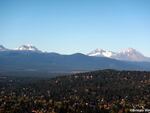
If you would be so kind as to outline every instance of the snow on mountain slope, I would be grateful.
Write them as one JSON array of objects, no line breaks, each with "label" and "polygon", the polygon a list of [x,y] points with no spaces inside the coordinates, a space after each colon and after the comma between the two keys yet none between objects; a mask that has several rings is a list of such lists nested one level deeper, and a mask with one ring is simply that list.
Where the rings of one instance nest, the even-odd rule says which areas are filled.
[{"label": "snow on mountain slope", "polygon": [[116,59],[122,60],[133,61],[146,61],[147,58],[142,54],[136,50],[132,48],[128,48],[122,51],[117,54]]},{"label": "snow on mountain slope", "polygon": [[16,49],[16,50],[23,51],[27,51],[40,52],[40,50],[39,50],[34,46],[27,44],[29,45],[23,45]]},{"label": "snow on mountain slope", "polygon": [[114,54],[114,52],[101,49],[97,49],[93,51],[88,54],[90,56],[96,56],[105,57],[109,57],[110,58],[116,54],[115,52]]},{"label": "snow on mountain slope", "polygon": [[132,48],[126,48],[128,49],[124,49],[124,50],[120,52],[116,52],[108,51],[101,49],[97,49],[93,51],[86,55],[91,56],[102,57],[106,57],[115,59],[119,60],[132,61],[149,61],[150,63],[150,58],[146,57],[142,54],[136,50]]}]

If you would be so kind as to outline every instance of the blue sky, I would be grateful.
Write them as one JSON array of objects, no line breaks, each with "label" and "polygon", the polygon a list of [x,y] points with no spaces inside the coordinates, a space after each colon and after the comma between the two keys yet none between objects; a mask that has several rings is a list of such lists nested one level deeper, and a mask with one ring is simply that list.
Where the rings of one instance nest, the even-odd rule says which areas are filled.
[{"label": "blue sky", "polygon": [[150,1],[148,0],[0,0],[0,44],[1,44],[9,48],[15,48],[23,44],[31,44],[36,46],[40,49],[46,51],[53,51],[65,54],[69,54],[77,52],[86,53],[94,49],[99,48],[115,51],[125,48],[131,47],[136,49],[140,51],[146,55],[146,56],[150,56]]}]

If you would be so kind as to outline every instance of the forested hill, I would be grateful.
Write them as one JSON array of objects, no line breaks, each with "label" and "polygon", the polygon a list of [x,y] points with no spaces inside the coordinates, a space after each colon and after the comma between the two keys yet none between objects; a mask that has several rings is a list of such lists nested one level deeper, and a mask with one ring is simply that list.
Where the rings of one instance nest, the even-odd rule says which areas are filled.
[{"label": "forested hill", "polygon": [[76,74],[56,77],[52,78],[41,78],[17,76],[18,77],[12,76],[1,76],[0,81],[0,90],[1,94],[0,99],[0,112],[3,113],[81,113],[79,112],[86,113],[129,113],[130,110],[134,108],[141,109],[148,109],[150,105],[150,72],[129,71],[102,70],[104,71],[99,71],[83,73]]}]

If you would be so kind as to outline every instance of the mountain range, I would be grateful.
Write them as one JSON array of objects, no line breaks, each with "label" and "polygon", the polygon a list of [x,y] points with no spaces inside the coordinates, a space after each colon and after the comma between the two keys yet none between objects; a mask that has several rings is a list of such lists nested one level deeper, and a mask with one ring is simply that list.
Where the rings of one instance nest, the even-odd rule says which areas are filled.
[{"label": "mountain range", "polygon": [[77,53],[70,55],[62,55],[57,53],[43,52],[35,47],[36,46],[28,45],[24,45],[19,47],[15,49],[8,49],[1,45],[0,48],[0,72],[17,71],[33,71],[31,72],[38,71],[43,71],[52,73],[56,73],[77,72],[90,71],[102,69],[107,69],[128,70],[141,70],[150,71],[150,65],[149,58],[144,56],[139,52],[134,49],[128,49],[124,51],[118,53],[104,50],[100,49],[97,49],[93,51],[86,55],[85,54]]},{"label": "mountain range", "polygon": [[91,56],[100,57],[105,57],[114,59],[118,60],[129,61],[144,62],[150,62],[150,58],[143,55],[143,54],[132,48],[126,48],[128,49],[124,49],[123,51],[118,52],[114,52],[106,50],[100,49],[93,50],[93,51],[87,54],[87,55]]},{"label": "mountain range", "polygon": [[[147,57],[145,56],[141,53],[135,49],[131,48],[126,48],[128,49],[125,49],[119,52],[115,52],[102,49],[96,49],[85,55],[97,57],[105,57],[118,60],[129,61],[144,62],[150,62],[150,57]],[[19,51],[38,52],[45,53],[43,52],[34,46],[33,46],[29,44],[28,45],[24,45],[17,47],[19,48],[13,49],[8,49],[6,48],[2,45],[0,45],[0,51]]]}]

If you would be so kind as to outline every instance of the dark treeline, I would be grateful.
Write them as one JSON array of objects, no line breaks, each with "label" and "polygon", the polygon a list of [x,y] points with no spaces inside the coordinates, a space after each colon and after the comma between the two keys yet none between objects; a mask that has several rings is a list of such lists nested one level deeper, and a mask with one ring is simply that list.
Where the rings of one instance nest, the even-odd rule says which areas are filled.
[{"label": "dark treeline", "polygon": [[3,74],[0,75],[0,113],[129,113],[131,109],[148,109],[150,105],[150,72],[128,71],[102,70],[104,71],[99,71],[83,73],[76,74],[64,76],[60,76],[52,78],[48,78],[44,77],[44,78],[38,77],[32,76],[34,77],[27,77],[11,76]]}]

